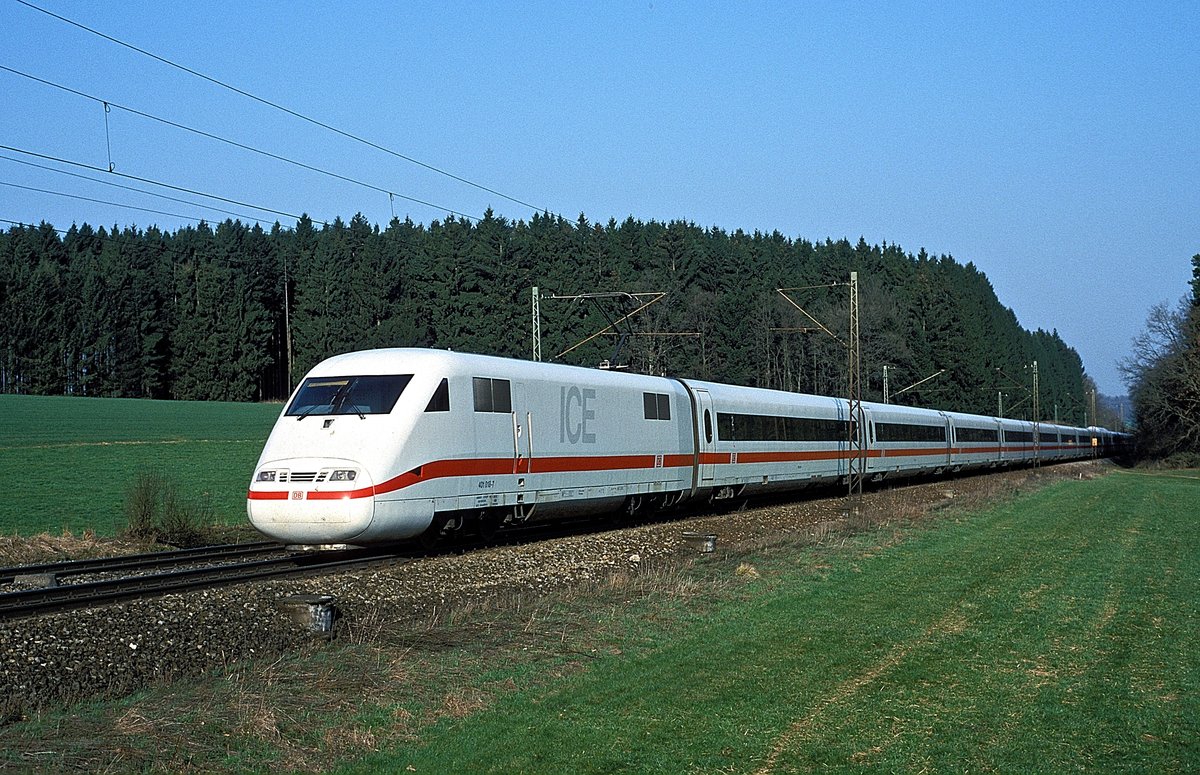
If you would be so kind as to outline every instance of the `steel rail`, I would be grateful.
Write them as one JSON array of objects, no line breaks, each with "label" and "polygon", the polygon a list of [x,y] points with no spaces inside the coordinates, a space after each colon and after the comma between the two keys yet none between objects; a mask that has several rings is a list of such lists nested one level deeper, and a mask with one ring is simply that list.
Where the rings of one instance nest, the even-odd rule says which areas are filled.
[{"label": "steel rail", "polygon": [[119,578],[0,594],[0,620],[4,620],[132,598],[150,597],[168,593],[181,592],[290,576],[298,576],[347,570],[406,559],[404,555],[395,551],[381,552],[377,550],[348,550],[304,555],[293,554],[285,557],[148,575]]},{"label": "steel rail", "polygon": [[49,575],[63,577],[88,573],[99,573],[168,566],[196,562],[249,556],[284,551],[283,545],[273,542],[265,541],[241,544],[226,544],[167,551],[19,566],[0,568],[0,584],[11,584],[20,576]]}]

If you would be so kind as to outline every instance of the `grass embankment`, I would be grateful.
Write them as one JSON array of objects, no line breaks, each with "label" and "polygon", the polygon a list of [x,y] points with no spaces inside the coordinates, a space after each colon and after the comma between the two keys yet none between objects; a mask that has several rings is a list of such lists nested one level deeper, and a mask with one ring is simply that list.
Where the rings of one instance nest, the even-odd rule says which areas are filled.
[{"label": "grass embankment", "polygon": [[[650,600],[630,612],[621,655],[600,656],[576,676],[505,695],[485,711],[436,724],[411,747],[377,755],[345,771],[492,772],[785,772],[868,766],[889,770],[1111,771],[1185,771],[1200,768],[1200,660],[1196,648],[1200,599],[1200,480],[1116,474],[1099,481],[1064,483],[985,514],[963,518],[895,545],[860,545],[814,564],[813,554],[770,553],[753,559],[758,576],[736,591],[665,608]],[[728,562],[700,568],[715,575],[735,572]]]},{"label": "grass embankment", "polygon": [[125,526],[124,499],[139,472],[160,471],[176,483],[182,496],[207,504],[219,523],[236,524],[245,520],[245,491],[253,466],[279,409],[279,405],[2,395],[0,399],[0,471],[8,472],[8,495],[0,501],[0,533],[28,535],[66,530],[78,534],[90,529],[101,535],[113,535]]},{"label": "grass embankment", "polygon": [[240,665],[204,681],[179,682],[124,700],[55,712],[0,728],[1,761],[93,770],[327,770],[340,765],[345,772],[788,772],[821,769],[1057,771],[1194,771],[1200,768],[1200,613],[1200,476],[1114,474],[1099,480],[1063,482],[979,514],[951,513],[929,526],[891,526],[811,547],[797,542],[700,558],[694,565],[639,572],[563,596],[456,613],[427,629],[378,621],[351,621],[347,640],[265,665]]}]

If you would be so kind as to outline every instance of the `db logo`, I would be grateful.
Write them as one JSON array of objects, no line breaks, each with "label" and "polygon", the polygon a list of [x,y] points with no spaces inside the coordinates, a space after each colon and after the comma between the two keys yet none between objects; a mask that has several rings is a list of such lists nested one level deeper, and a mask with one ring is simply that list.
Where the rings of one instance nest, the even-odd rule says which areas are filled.
[{"label": "db logo", "polygon": [[291,500],[304,500],[304,491],[291,491]]}]

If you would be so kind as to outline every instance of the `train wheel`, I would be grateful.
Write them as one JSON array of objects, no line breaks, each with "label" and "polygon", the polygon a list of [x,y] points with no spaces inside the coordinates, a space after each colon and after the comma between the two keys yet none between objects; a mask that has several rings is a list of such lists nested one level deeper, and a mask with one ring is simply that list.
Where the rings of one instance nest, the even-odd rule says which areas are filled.
[{"label": "train wheel", "polygon": [[490,543],[495,540],[497,534],[500,527],[500,516],[494,512],[488,511],[481,511],[476,519],[476,525],[479,536],[482,541],[486,543]]},{"label": "train wheel", "polygon": [[444,519],[435,518],[431,522],[428,528],[418,536],[417,540],[421,548],[426,551],[431,551],[439,546],[445,533],[446,524]]}]

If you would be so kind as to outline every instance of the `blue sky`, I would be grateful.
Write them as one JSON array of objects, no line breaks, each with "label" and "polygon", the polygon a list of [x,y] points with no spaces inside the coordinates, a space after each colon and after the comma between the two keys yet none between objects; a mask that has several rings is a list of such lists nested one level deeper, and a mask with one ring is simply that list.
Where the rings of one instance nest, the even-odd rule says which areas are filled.
[{"label": "blue sky", "polygon": [[[49,10],[521,201],[573,218],[689,220],[705,227],[771,231],[813,240],[863,237],[976,263],[1026,328],[1058,329],[1106,394],[1125,392],[1116,369],[1152,304],[1182,297],[1200,240],[1200,3],[837,3],[700,3],[696,2],[346,3],[75,2],[32,0]],[[418,205],[198,138],[117,109],[105,117],[100,104],[0,71],[0,144],[107,168],[110,154],[116,170],[322,220],[361,213],[382,224],[395,212],[425,223],[452,210],[478,216],[489,206],[510,219],[529,218],[529,208],[315,128],[10,1],[0,0],[0,64],[117,103],[262,148],[437,205]],[[181,219],[0,186],[0,219],[179,227]],[[167,202],[0,159],[0,181],[218,220],[225,216],[196,206]]]}]

